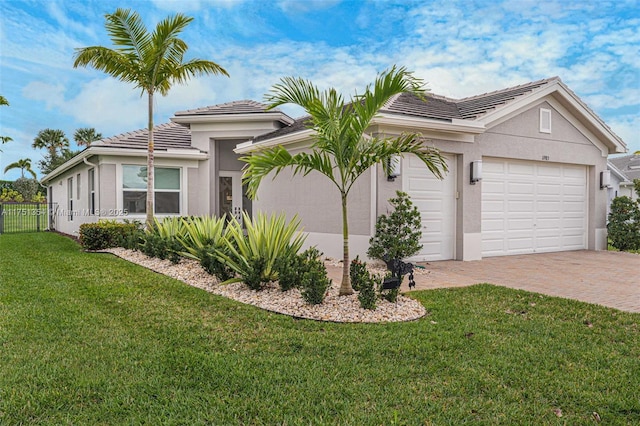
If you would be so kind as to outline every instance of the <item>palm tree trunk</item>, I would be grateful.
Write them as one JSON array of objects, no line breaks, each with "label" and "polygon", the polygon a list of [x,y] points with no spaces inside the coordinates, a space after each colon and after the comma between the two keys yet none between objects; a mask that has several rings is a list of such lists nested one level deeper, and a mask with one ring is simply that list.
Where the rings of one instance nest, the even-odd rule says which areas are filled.
[{"label": "palm tree trunk", "polygon": [[148,94],[148,142],[147,165],[147,186],[146,209],[146,225],[147,229],[151,229],[153,225],[154,209],[154,153],[153,130],[153,91],[149,89]]},{"label": "palm tree trunk", "polygon": [[347,194],[341,194],[342,204],[343,228],[343,275],[339,293],[340,296],[353,294],[354,292],[350,282],[350,278],[349,241],[348,219],[347,214]]}]

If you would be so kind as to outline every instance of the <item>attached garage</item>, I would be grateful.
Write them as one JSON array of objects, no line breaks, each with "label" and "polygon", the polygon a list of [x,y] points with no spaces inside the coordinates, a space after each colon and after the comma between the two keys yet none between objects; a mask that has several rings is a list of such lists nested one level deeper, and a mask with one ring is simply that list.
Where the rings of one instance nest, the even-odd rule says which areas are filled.
[{"label": "attached garage", "polygon": [[482,257],[587,249],[587,171],[585,166],[539,162],[483,158],[482,200]]},{"label": "attached garage", "polygon": [[454,156],[445,156],[450,171],[443,180],[438,179],[429,171],[421,160],[414,155],[409,155],[403,160],[402,185],[404,191],[410,196],[412,201],[421,213],[422,227],[423,234],[421,240],[423,247],[419,254],[411,258],[412,261],[429,261],[454,259],[455,254],[455,239],[456,201],[455,197],[456,187],[456,174]]}]

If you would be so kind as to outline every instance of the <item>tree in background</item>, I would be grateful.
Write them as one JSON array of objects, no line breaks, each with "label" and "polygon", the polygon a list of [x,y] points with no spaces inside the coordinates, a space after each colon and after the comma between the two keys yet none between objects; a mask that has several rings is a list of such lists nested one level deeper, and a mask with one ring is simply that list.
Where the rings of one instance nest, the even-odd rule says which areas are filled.
[{"label": "tree in background", "polygon": [[106,21],[105,27],[115,47],[114,49],[98,46],[94,46],[76,49],[74,67],[91,67],[104,72],[122,81],[133,84],[148,96],[148,130],[146,224],[149,229],[153,226],[154,204],[153,200],[154,180],[153,105],[153,100],[156,93],[166,96],[174,83],[185,84],[191,77],[209,74],[222,74],[228,76],[227,71],[216,63],[207,60],[195,59],[184,61],[184,56],[189,46],[178,36],[194,18],[179,14],[165,18],[157,25],[152,33],[148,31],[138,13],[129,9],[118,8],[115,13],[105,15]]},{"label": "tree in background", "polygon": [[69,147],[69,141],[64,132],[64,131],[57,129],[50,129],[48,128],[43,130],[39,131],[33,142],[32,147],[38,149],[45,149],[51,158],[54,158],[60,154]]},{"label": "tree in background", "polygon": [[31,163],[31,159],[27,158],[25,159],[21,159],[17,161],[6,166],[3,173],[6,173],[10,170],[19,168],[21,171],[21,178],[25,179],[25,171],[27,172],[35,179],[37,178],[36,173],[32,169]]},{"label": "tree in background", "polygon": [[310,152],[303,152],[293,155],[281,146],[265,149],[240,159],[246,162],[243,179],[248,185],[248,195],[255,199],[261,180],[275,170],[275,176],[283,169],[291,166],[294,175],[301,174],[305,176],[314,171],[321,173],[333,183],[340,193],[341,199],[343,230],[343,275],[339,295],[348,295],[354,293],[350,282],[349,239],[347,200],[348,194],[358,178],[375,164],[380,164],[388,172],[390,156],[404,154],[415,154],[434,175],[440,178],[447,169],[446,163],[438,150],[424,146],[417,134],[406,134],[391,138],[372,136],[366,133],[378,111],[395,95],[407,92],[424,97],[423,82],[405,69],[394,67],[390,70],[379,74],[372,87],[368,86],[362,95],[355,95],[348,104],[334,88],[322,92],[309,81],[298,78],[287,77],[273,87],[272,91],[266,98],[272,108],[289,103],[296,104],[304,108],[309,115],[308,127],[314,131]]},{"label": "tree in background", "polygon": [[[0,136],[0,143],[3,144],[7,143],[13,140],[12,139],[12,138],[8,136]],[[7,100],[4,96],[0,95],[0,106],[9,106],[9,102]],[[1,150],[0,150],[1,153],[3,151]]]},{"label": "tree in background", "polygon": [[42,174],[45,175],[49,173],[69,159],[73,157],[77,152],[69,150],[69,141],[64,132],[58,129],[47,129],[39,131],[32,145],[33,148],[46,150],[48,154],[45,154],[44,159],[39,161],[38,165]]},{"label": "tree in background", "polygon": [[92,145],[90,144],[103,138],[101,133],[96,132],[95,128],[80,128],[75,131],[74,136],[75,143],[79,146],[84,146],[88,147]]}]

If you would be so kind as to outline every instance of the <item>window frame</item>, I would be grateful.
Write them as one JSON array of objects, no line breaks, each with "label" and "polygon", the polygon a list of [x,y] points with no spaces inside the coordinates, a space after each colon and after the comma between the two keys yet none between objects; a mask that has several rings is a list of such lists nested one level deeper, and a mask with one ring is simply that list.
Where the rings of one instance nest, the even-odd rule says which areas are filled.
[{"label": "window frame", "polygon": [[[545,108],[540,108],[539,114],[539,132],[542,133],[551,134],[552,130],[552,110]],[[545,126],[546,123],[549,126]]]},{"label": "window frame", "polygon": [[[178,184],[178,189],[172,189],[154,188],[153,192],[154,196],[154,215],[181,215],[183,210],[182,201],[183,182],[182,167],[178,166],[162,166],[154,166],[154,176],[156,176],[158,169],[166,169],[177,170]],[[133,212],[130,210],[126,209],[124,198],[126,192],[131,192],[144,193],[146,200],[147,186],[145,181],[145,188],[125,188],[124,184],[125,176],[125,171],[127,167],[135,167],[139,169],[148,167],[146,165],[136,164],[121,164],[122,175],[122,181],[120,186],[121,192],[120,200],[122,203],[124,209],[128,210],[128,214],[133,215],[144,215],[146,212],[146,201],[145,204],[145,211],[139,212]],[[178,211],[166,213],[167,212],[157,213],[157,193],[178,193]],[[154,186],[157,186],[157,180],[154,180]]]}]

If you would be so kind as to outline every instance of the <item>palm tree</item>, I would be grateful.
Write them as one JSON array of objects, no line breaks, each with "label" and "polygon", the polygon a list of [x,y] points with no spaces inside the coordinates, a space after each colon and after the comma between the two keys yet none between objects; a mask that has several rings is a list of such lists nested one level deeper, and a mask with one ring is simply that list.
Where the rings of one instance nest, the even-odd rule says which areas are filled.
[{"label": "palm tree", "polygon": [[[0,143],[3,144],[7,143],[13,140],[12,139],[12,138],[8,136],[0,136]],[[0,95],[0,106],[9,106],[9,102],[8,101],[4,96]],[[3,151],[1,150],[0,150],[1,153]]]},{"label": "palm tree", "polygon": [[43,130],[39,131],[32,145],[33,148],[45,149],[48,151],[50,158],[54,159],[59,155],[59,151],[61,152],[69,147],[69,141],[65,134],[62,130],[48,128]]},{"label": "palm tree", "polygon": [[18,168],[21,169],[21,177],[24,178],[25,176],[25,171],[32,175],[33,179],[37,179],[36,173],[32,170],[31,165],[31,159],[27,158],[25,159],[21,159],[16,162],[12,163],[5,167],[4,172],[5,174],[10,170]]},{"label": "palm tree", "polygon": [[189,46],[178,36],[194,18],[180,14],[171,16],[158,23],[152,34],[148,31],[138,13],[130,10],[118,8],[115,13],[106,15],[106,28],[115,47],[114,49],[98,46],[76,49],[74,67],[89,66],[102,71],[122,81],[130,83],[148,95],[148,132],[146,223],[149,228],[153,226],[154,153],[153,130],[153,101],[156,91],[165,97],[174,83],[185,84],[191,77],[209,74],[222,74],[228,76],[227,71],[214,62],[198,59],[184,61],[184,56]]},{"label": "palm tree", "polygon": [[437,150],[425,147],[415,134],[405,134],[392,138],[368,135],[366,131],[379,110],[395,95],[408,92],[424,97],[423,83],[404,68],[394,67],[389,71],[379,74],[373,86],[368,86],[363,95],[357,95],[347,104],[334,88],[322,92],[310,82],[299,78],[286,77],[265,97],[271,108],[288,103],[296,104],[304,108],[309,115],[308,127],[314,130],[313,141],[309,152],[303,152],[292,156],[282,145],[266,149],[240,159],[246,162],[243,179],[248,186],[248,196],[255,198],[261,180],[274,170],[276,175],[285,167],[292,167],[294,175],[299,174],[306,175],[314,170],[326,176],[340,192],[342,209],[343,233],[343,275],[339,295],[353,294],[349,276],[349,233],[347,211],[347,195],[359,176],[379,162],[387,171],[391,156],[411,153],[421,159],[429,170],[440,178],[447,169],[445,161]]},{"label": "palm tree", "polygon": [[74,135],[74,139],[78,146],[83,146],[90,147],[91,143],[102,139],[102,133],[96,133],[95,128],[80,128],[75,131]]}]

